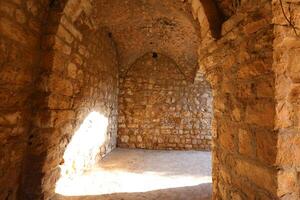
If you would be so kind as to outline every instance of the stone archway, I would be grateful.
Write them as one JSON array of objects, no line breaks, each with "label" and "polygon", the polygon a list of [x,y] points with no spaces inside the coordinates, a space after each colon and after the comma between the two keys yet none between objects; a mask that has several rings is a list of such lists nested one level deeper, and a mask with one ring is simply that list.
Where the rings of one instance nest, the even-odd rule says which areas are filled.
[{"label": "stone archway", "polygon": [[[50,198],[54,195],[55,184],[60,176],[60,172],[59,165],[64,163],[63,156],[66,148],[76,130],[81,130],[80,128],[86,117],[89,117],[91,113],[100,113],[97,115],[92,115],[92,117],[100,115],[104,117],[109,123],[105,129],[107,130],[101,142],[99,157],[103,156],[116,146],[117,122],[117,92],[118,78],[117,59],[115,46],[108,32],[105,28],[95,28],[90,17],[91,11],[91,5],[90,1],[79,1],[74,0],[65,2],[53,1],[50,5],[50,10],[48,16],[48,22],[44,28],[44,35],[42,41],[42,52],[39,77],[36,83],[36,93],[34,119],[30,135],[25,166],[22,187],[20,191],[20,198],[33,199],[41,198],[46,199]],[[90,160],[97,159],[96,155],[91,155]]]},{"label": "stone archway", "polygon": [[[242,146],[250,140],[254,143],[258,141],[258,147],[265,147],[259,138],[261,135],[251,132],[251,127],[262,126],[261,131],[266,131],[269,135],[267,124],[272,116],[272,110],[273,102],[267,99],[273,95],[272,85],[269,93],[265,94],[261,94],[258,87],[256,96],[262,98],[261,104],[255,104],[251,99],[251,90],[254,87],[251,82],[252,74],[247,74],[247,68],[245,67],[238,71],[241,79],[249,80],[249,85],[238,85],[237,90],[231,91],[233,76],[225,76],[227,69],[213,62],[223,59],[222,51],[212,55],[211,53],[225,47],[215,42],[214,39],[217,35],[220,24],[219,22],[214,25],[212,20],[220,19],[214,15],[216,15],[215,7],[211,6],[206,3],[203,4],[193,1],[193,11],[197,16],[200,21],[201,35],[204,48],[204,52],[200,50],[200,63],[204,72],[212,86],[214,98],[214,110],[216,129],[214,136],[214,145],[213,149],[214,159],[214,194],[226,198],[233,195],[239,195],[250,194],[242,190],[238,190],[240,184],[236,185],[234,192],[227,188],[233,186],[227,182],[237,180],[242,176],[249,178],[250,182],[243,183],[257,182],[256,178],[262,173],[270,175],[262,182],[258,182],[258,187],[262,187],[264,191],[263,195],[273,195],[275,183],[273,170],[260,166],[265,164],[268,167],[268,159],[266,164],[264,158],[253,158],[259,163],[253,165],[251,154],[252,151],[264,151],[264,149],[257,149],[255,150]],[[44,141],[41,148],[32,148],[33,152],[29,149],[29,157],[33,156],[35,164],[40,167],[41,174],[36,177],[38,181],[36,186],[41,188],[41,194],[45,196],[51,195],[51,191],[59,172],[58,167],[63,151],[51,149],[51,144],[57,144],[52,140],[55,138],[60,138],[56,143],[65,146],[68,142],[70,136],[60,137],[56,137],[54,133],[59,134],[58,127],[75,119],[75,114],[73,110],[67,110],[60,111],[48,109],[45,110],[43,106],[50,107],[55,105],[56,100],[60,101],[60,106],[63,105],[67,108],[70,101],[67,96],[73,96],[74,88],[72,83],[58,76],[52,76],[52,72],[61,73],[61,66],[67,65],[62,62],[60,55],[71,56],[72,48],[68,46],[68,43],[72,43],[74,39],[79,42],[78,47],[78,54],[88,58],[89,51],[79,44],[83,40],[83,36],[76,28],[75,23],[79,21],[79,26],[84,30],[92,32],[94,28],[89,17],[91,6],[88,0],[79,2],[71,1],[65,6],[54,1],[52,5],[54,9],[54,13],[50,12],[50,22],[54,22],[54,27],[49,26],[49,34],[45,39],[44,43],[45,53],[45,61],[52,61],[42,63],[43,67],[50,67],[42,74],[40,82],[41,88],[41,95],[50,92],[61,94],[64,98],[57,97],[56,95],[44,96],[46,100],[46,105],[41,105],[41,110],[36,111],[36,123],[37,129],[34,129],[35,134],[32,138],[32,147],[39,147],[39,142],[43,137]],[[70,72],[70,76],[74,75],[74,70],[76,65],[80,65],[80,58],[70,58],[71,63],[66,66]],[[268,114],[260,115],[258,107],[269,110]],[[236,173],[226,170],[236,165],[239,167]],[[254,174],[247,174],[248,170],[244,170],[251,167],[256,168]],[[266,151],[266,156],[272,155],[272,149]],[[267,74],[265,77],[272,79],[272,75]],[[226,42],[226,36],[219,40]],[[238,158],[240,155],[244,156],[246,160]],[[48,134],[42,135],[43,131],[49,131]],[[67,127],[70,131],[75,127]],[[28,187],[26,191],[32,194]],[[210,45],[216,49],[209,49]],[[260,61],[260,57],[253,59]],[[229,111],[229,115],[223,115]],[[206,53],[207,49],[212,52]],[[246,120],[243,125],[242,119]],[[230,63],[227,70],[230,70]],[[63,12],[59,10],[63,7]],[[213,8],[213,12],[208,10]]]},{"label": "stone archway", "polygon": [[[277,0],[272,6],[270,2],[242,2],[229,19],[223,23],[219,39],[215,40],[213,21],[215,15],[209,15],[206,9],[210,6],[204,1],[193,0],[193,12],[200,22],[202,41],[199,50],[199,60],[200,66],[213,88],[214,106],[213,138],[214,170],[214,199],[257,199],[297,198],[299,185],[299,157],[296,153],[299,149],[298,122],[297,87],[298,79],[296,75],[298,63],[294,58],[299,54],[297,49],[299,40],[291,33],[292,27],[283,28],[286,24],[279,4]],[[57,167],[62,156],[45,151],[47,145],[50,138],[55,139],[55,129],[51,126],[62,123],[57,118],[73,118],[74,113],[49,109],[49,106],[55,106],[55,97],[48,94],[55,90],[65,94],[59,103],[67,107],[69,102],[68,96],[73,85],[63,80],[49,76],[54,69],[65,64],[60,62],[66,57],[58,59],[59,55],[53,56],[53,51],[68,55],[71,51],[67,44],[73,39],[65,36],[70,34],[80,41],[83,36],[73,27],[78,18],[85,23],[84,29],[93,31],[93,23],[89,19],[90,1],[77,1],[73,0],[65,9],[65,1],[51,1],[50,5],[53,9],[49,11],[49,26],[45,26],[42,44],[43,52],[41,67],[41,75],[36,86],[37,92],[35,96],[33,129],[29,135],[27,163],[25,167],[22,188],[20,194],[30,198],[46,198],[52,196],[53,184],[57,177]],[[1,21],[1,27],[7,26],[11,29],[5,29],[4,36],[26,45],[26,41],[31,41],[34,45],[38,43],[35,37],[29,37],[8,21]],[[292,187],[287,188],[283,185],[287,177],[292,183]],[[68,137],[56,142],[64,147],[68,141]],[[64,35],[64,29],[59,27],[60,22],[69,28]],[[290,2],[295,12],[299,7],[297,3]],[[85,49],[80,47],[80,55],[87,56]],[[70,12],[70,19],[66,19],[63,11]],[[67,65],[71,76],[75,67]],[[275,25],[271,24],[272,19],[281,23]],[[56,33],[62,34],[63,38],[56,38]],[[29,6],[33,15],[36,9]],[[286,93],[284,89],[287,85],[290,90]],[[18,33],[18,37],[12,34],[13,30]],[[284,0],[284,10],[288,7]],[[216,28],[222,25],[218,21]],[[295,151],[290,151],[291,145]],[[277,167],[281,170],[278,175]],[[292,50],[285,51],[292,46]],[[75,59],[76,61],[80,63],[80,59]],[[7,119],[20,119],[12,117]],[[47,165],[44,163],[47,157]],[[284,39],[283,43],[278,41]]]},{"label": "stone archway", "polygon": [[[233,9],[229,17],[219,28],[220,37],[216,39],[214,35],[215,29],[208,25],[212,23],[211,18],[204,13],[216,13],[208,9],[207,2],[195,0],[192,4],[193,12],[198,19],[201,28],[202,42],[199,49],[199,59],[200,69],[204,71],[208,81],[212,84],[214,102],[213,137],[213,199],[277,199],[277,149],[278,132],[275,128],[275,120],[276,116],[275,107],[275,74],[273,70],[273,27],[267,22],[272,20],[272,16],[265,13],[272,13],[271,2],[256,4],[249,2],[243,2]],[[248,10],[249,6],[253,9]]]},{"label": "stone archway", "polygon": [[[55,184],[59,176],[59,165],[64,162],[62,158],[65,149],[71,138],[73,133],[88,114],[88,113],[94,111],[95,105],[99,111],[113,117],[114,119],[114,105],[103,105],[95,100],[90,101],[87,97],[92,98],[99,97],[89,93],[92,90],[99,92],[104,95],[101,101],[111,97],[107,95],[107,91],[101,91],[97,90],[97,86],[86,87],[83,85],[96,84],[99,80],[86,67],[87,61],[94,59],[100,59],[93,56],[93,51],[97,50],[97,44],[93,44],[93,40],[105,38],[111,38],[111,34],[105,30],[97,30],[98,28],[94,26],[92,15],[92,7],[90,1],[73,1],[52,1],[50,4],[51,9],[49,10],[48,21],[44,28],[44,35],[42,41],[41,69],[36,86],[36,108],[34,114],[34,119],[30,135],[22,186],[20,192],[20,198],[49,198],[53,195]],[[107,46],[109,53],[104,56],[110,57],[113,65],[117,61],[113,43],[103,39],[101,45]],[[101,156],[108,152],[114,147],[115,143],[113,138],[109,146],[104,146]],[[116,73],[104,72],[115,81]],[[169,24],[163,19],[157,23]],[[115,130],[116,126],[112,124],[112,129]],[[97,63],[88,63],[90,65],[97,65]],[[101,63],[105,65],[111,65],[108,63]],[[32,167],[34,171],[29,172]],[[90,41],[91,46],[87,45]],[[189,59],[183,58],[188,61]]]}]

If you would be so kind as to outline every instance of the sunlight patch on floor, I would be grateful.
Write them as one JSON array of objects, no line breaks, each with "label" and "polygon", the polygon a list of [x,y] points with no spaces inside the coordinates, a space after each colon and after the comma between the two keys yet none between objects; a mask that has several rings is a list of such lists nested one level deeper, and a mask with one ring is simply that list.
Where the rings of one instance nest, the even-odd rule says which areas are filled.
[{"label": "sunlight patch on floor", "polygon": [[94,171],[80,176],[76,176],[71,178],[61,178],[58,182],[56,186],[56,193],[66,196],[76,196],[97,195],[117,193],[145,192],[162,189],[177,188],[177,187],[194,186],[205,183],[212,183],[211,176],[203,176],[171,175],[166,175],[162,173],[154,172],[133,173],[119,170],[115,171],[103,170],[100,168]]}]

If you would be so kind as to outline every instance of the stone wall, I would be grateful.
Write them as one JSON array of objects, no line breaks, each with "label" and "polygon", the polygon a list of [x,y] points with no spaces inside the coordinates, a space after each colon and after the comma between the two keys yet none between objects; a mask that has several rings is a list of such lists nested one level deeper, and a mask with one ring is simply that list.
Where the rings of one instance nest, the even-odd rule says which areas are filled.
[{"label": "stone wall", "polygon": [[[99,153],[95,159],[99,159],[113,149],[116,145],[117,123],[118,70],[116,50],[109,33],[104,29],[94,27],[93,20],[89,17],[93,7],[89,1],[81,1],[71,0],[65,5],[60,2],[54,3],[47,19],[42,40],[42,52],[39,75],[36,84],[36,90],[34,98],[34,115],[28,143],[26,162],[24,168],[22,187],[20,193],[20,199],[50,199],[54,193],[55,185],[61,174],[59,165],[74,163],[79,156],[74,155],[73,160],[64,160],[65,150],[82,127],[85,127],[84,123],[96,123],[88,117],[92,115],[108,120],[106,136],[98,135],[105,140],[98,149]],[[88,153],[85,157],[88,162],[95,158]],[[83,143],[90,139],[84,137]],[[93,166],[86,165],[82,168]],[[87,129],[87,137],[89,134]]]},{"label": "stone wall", "polygon": [[[0,182],[0,199],[17,199],[16,194],[21,182],[20,199],[48,199],[52,197],[55,184],[60,175],[59,164],[63,164],[63,154],[72,137],[89,114],[94,111],[100,113],[109,119],[108,138],[100,150],[99,158],[114,148],[116,142],[117,108],[117,72],[116,51],[109,35],[105,29],[97,29],[91,15],[94,6],[90,0],[55,0],[50,3],[46,0],[1,0],[0,5]],[[286,17],[283,14],[280,1],[255,0],[247,1],[227,0],[217,1],[228,20],[224,22],[221,29],[217,30],[222,20],[218,20],[217,12],[208,0],[191,0],[194,18],[199,20],[201,44],[199,51],[199,61],[201,69],[212,87],[214,114],[212,130],[213,142],[213,179],[214,199],[298,199],[300,191],[299,168],[299,77],[299,29],[299,0],[281,0]],[[119,140],[129,140],[128,146],[138,146],[140,140],[135,133],[131,135],[121,133]],[[193,94],[193,90],[201,86],[191,85],[175,73],[174,77],[185,87],[187,96]],[[150,142],[143,145],[151,147],[154,140],[142,138],[142,142]],[[21,170],[24,159],[23,176],[21,181]],[[124,116],[120,116],[120,124],[123,125]],[[138,75],[132,70],[128,75]],[[195,122],[193,117],[184,117]],[[183,142],[190,142],[189,137]],[[150,54],[148,60],[153,61]]]},{"label": "stone wall", "polygon": [[200,67],[212,86],[214,114],[212,130],[213,144],[213,199],[255,199],[272,200],[277,199],[277,170],[276,166],[277,144],[277,132],[274,128],[275,110],[275,76],[273,72],[273,43],[272,6],[270,1],[242,1],[232,16],[222,24],[221,39],[215,39],[209,25],[212,21],[204,14],[210,11],[198,1],[193,3],[194,13],[200,24],[202,41],[199,50],[199,59]]},{"label": "stone wall", "polygon": [[0,5],[0,199],[16,199],[16,192],[19,188],[21,168],[24,154],[27,143],[28,131],[30,127],[31,109],[31,99],[33,91],[33,83],[35,76],[35,72],[38,65],[40,37],[41,35],[41,23],[47,10],[48,5],[46,0],[41,1],[31,0],[26,1],[16,0],[1,0]]},{"label": "stone wall", "polygon": [[[278,132],[278,140],[277,145],[278,149],[277,160],[277,165],[279,170],[277,179],[278,183],[278,198],[286,200],[294,200],[299,199],[300,195],[300,136],[299,131],[300,123],[299,119],[300,115],[299,105],[300,93],[299,87],[300,79],[300,6],[300,0],[292,1],[282,0],[282,7],[279,0],[273,2],[273,22],[275,26],[274,32],[275,38],[273,46],[274,50],[274,62],[273,67],[276,74],[276,79],[275,83],[276,89],[276,116],[275,127]],[[284,16],[282,9],[283,8],[286,15],[293,25],[293,29],[290,23]]]},{"label": "stone wall", "polygon": [[189,82],[174,61],[164,55],[155,53],[149,53],[139,58],[130,68],[120,82],[119,110],[118,141],[118,146],[123,147],[153,149],[188,149],[209,150],[211,137],[210,132],[210,126],[212,114],[211,97],[210,89],[208,83],[200,77],[193,83]]}]

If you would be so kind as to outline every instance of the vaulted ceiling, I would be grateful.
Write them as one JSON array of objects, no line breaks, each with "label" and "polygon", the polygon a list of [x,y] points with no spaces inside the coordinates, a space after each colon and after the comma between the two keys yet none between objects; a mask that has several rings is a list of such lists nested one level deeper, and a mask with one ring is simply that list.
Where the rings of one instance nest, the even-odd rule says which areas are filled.
[{"label": "vaulted ceiling", "polygon": [[100,1],[96,1],[97,13],[93,13],[98,26],[107,28],[116,44],[118,52],[121,75],[138,58],[149,52],[158,52],[173,59],[189,79],[193,79],[197,65],[197,49],[199,41],[199,37],[198,30],[199,26],[193,18],[190,9],[190,5],[187,1],[161,0],[104,0]]}]

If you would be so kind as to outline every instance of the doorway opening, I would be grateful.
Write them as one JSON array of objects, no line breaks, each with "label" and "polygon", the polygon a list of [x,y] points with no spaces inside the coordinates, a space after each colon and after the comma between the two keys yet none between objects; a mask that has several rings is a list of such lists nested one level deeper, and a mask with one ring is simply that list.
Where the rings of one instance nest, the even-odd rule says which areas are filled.
[{"label": "doorway opening", "polygon": [[179,196],[191,199],[211,199],[211,193],[211,134],[210,130],[212,114],[212,97],[209,85],[200,73],[196,75],[194,82],[188,82],[174,61],[165,55],[157,53],[157,57],[153,61],[153,55],[151,51],[135,61],[120,84],[117,144],[117,148],[108,154],[102,159],[98,156],[100,147],[106,140],[108,121],[106,117],[96,112],[90,113],[73,137],[65,152],[64,159],[65,163],[61,167],[62,175],[56,186],[56,193],[66,198],[80,198],[88,196],[92,198],[103,199],[107,196],[111,198],[138,199],[147,199],[156,198],[175,199]]}]

